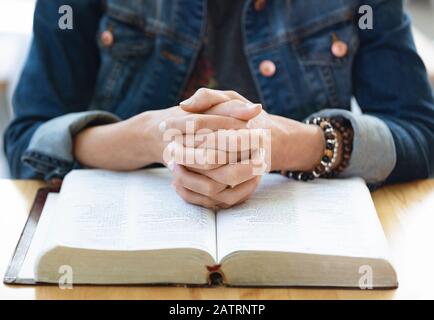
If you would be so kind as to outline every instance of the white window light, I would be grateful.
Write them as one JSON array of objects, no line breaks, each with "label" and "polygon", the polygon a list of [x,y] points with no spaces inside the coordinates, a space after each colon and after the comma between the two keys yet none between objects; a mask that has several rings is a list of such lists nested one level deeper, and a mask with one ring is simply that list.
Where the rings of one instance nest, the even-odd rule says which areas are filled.
[{"label": "white window light", "polygon": [[19,34],[30,34],[32,31],[33,20],[33,16],[36,0],[0,0],[0,33]]}]

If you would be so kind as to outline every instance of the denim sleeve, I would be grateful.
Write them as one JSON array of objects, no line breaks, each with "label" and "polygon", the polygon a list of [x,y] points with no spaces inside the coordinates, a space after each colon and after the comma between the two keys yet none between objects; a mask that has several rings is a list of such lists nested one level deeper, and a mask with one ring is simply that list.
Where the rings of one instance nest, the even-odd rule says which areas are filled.
[{"label": "denim sleeve", "polygon": [[[359,130],[355,148],[361,148],[354,151],[350,171],[358,162],[362,161],[360,170],[369,169],[371,175],[378,174],[375,180],[385,179],[385,183],[403,182],[431,177],[434,172],[434,103],[433,92],[429,82],[425,66],[416,51],[412,34],[410,20],[404,12],[402,0],[369,0],[360,2],[371,6],[373,10],[373,30],[359,30],[360,47],[354,61],[353,76],[354,95],[363,112],[363,116],[356,116],[353,120]],[[396,163],[388,176],[384,176],[393,164],[393,149],[396,153]],[[395,148],[393,148],[389,138],[391,133]],[[369,116],[375,117],[381,121],[373,121]],[[385,129],[383,123],[390,129],[390,134]],[[373,147],[367,148],[367,140]],[[372,165],[375,158],[377,165]]]},{"label": "denim sleeve", "polygon": [[[97,0],[84,1],[80,0],[39,0],[36,5],[34,16],[33,38],[29,54],[13,97],[14,118],[5,133],[4,144],[5,152],[9,163],[11,174],[14,178],[27,179],[44,179],[46,170],[41,170],[40,161],[37,170],[28,163],[35,163],[36,153],[29,157],[29,146],[31,139],[34,146],[39,145],[38,150],[41,151],[41,143],[35,144],[42,137],[49,137],[41,132],[47,132],[49,126],[58,124],[57,120],[49,121],[71,113],[80,113],[88,110],[91,103],[100,62],[96,36],[100,18],[102,14],[101,1]],[[66,4],[73,8],[73,30],[60,30],[59,25],[59,7]],[[60,157],[55,152],[50,155],[49,161],[53,163],[62,163],[67,160],[64,156]],[[55,141],[58,131],[50,131],[51,138]],[[44,139],[46,144],[52,143]],[[42,127],[46,129],[37,130]],[[37,133],[36,138],[32,138]]]},{"label": "denim sleeve", "polygon": [[396,163],[396,153],[394,140],[390,130],[386,124],[378,118],[372,116],[356,114],[346,110],[328,109],[315,114],[312,116],[331,117],[344,117],[350,121],[354,132],[353,149],[349,166],[345,170],[340,176],[345,177],[358,176],[364,178],[367,183],[372,184],[378,184],[386,180],[395,167]]},{"label": "denim sleeve", "polygon": [[80,166],[75,160],[73,153],[73,137],[86,127],[97,125],[102,125],[116,122],[121,119],[109,113],[101,111],[87,111],[89,112],[73,113],[64,115],[46,122],[40,126],[33,134],[28,147],[21,158],[22,162],[28,165],[35,171],[43,175],[45,180],[49,180],[56,177],[62,178],[71,170]]}]

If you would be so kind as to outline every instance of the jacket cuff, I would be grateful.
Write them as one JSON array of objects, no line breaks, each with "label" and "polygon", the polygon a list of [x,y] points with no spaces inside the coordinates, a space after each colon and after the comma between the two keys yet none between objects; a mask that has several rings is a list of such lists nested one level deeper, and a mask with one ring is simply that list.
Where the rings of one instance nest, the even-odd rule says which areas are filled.
[{"label": "jacket cuff", "polygon": [[75,160],[73,153],[73,137],[86,128],[92,126],[114,123],[120,121],[118,117],[110,113],[102,111],[87,111],[89,112],[73,113],[55,118],[41,125],[35,132],[32,137],[29,145],[21,159],[24,163],[30,166],[35,171],[44,175],[45,180],[49,180],[53,178],[63,178],[70,170],[81,167]]},{"label": "jacket cuff", "polygon": [[396,164],[396,154],[395,143],[391,132],[386,123],[377,117],[361,114],[355,114],[347,110],[333,109],[326,109],[314,114],[313,116],[326,117],[343,117],[349,120],[352,126],[354,132],[353,149],[349,165],[341,174],[342,177],[351,177],[356,176],[364,178],[367,183],[372,184],[376,184],[384,182],[394,169]]}]

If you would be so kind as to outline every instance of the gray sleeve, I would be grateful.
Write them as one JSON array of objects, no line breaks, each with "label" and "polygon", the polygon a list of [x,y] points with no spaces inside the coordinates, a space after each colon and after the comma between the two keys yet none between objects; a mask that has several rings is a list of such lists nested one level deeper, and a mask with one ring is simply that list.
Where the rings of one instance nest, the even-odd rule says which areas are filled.
[{"label": "gray sleeve", "polygon": [[344,117],[350,121],[354,131],[353,151],[351,157],[349,165],[341,175],[343,177],[359,176],[365,179],[367,183],[374,184],[384,182],[396,166],[396,153],[394,140],[390,130],[386,124],[380,118],[362,114],[356,114],[346,110],[332,109],[325,109],[312,116],[329,117]]},{"label": "gray sleeve", "polygon": [[84,129],[90,126],[114,123],[120,121],[118,117],[110,113],[102,111],[86,111],[88,112],[73,113],[58,117],[48,121],[42,125],[36,130],[31,139],[29,145],[22,158],[22,161],[29,165],[36,171],[43,174],[47,180],[53,177],[62,177],[73,168],[76,163],[73,153],[73,142],[74,136]]}]

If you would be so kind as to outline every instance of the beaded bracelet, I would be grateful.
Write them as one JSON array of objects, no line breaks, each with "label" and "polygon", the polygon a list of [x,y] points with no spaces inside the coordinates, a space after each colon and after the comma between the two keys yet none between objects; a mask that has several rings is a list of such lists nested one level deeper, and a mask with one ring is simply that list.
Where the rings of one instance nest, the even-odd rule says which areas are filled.
[{"label": "beaded bracelet", "polygon": [[345,118],[341,117],[337,117],[330,119],[330,122],[335,129],[339,131],[341,135],[342,151],[342,157],[340,162],[336,169],[333,170],[334,176],[344,171],[349,165],[350,160],[353,149],[353,142],[354,134],[353,129],[349,120]]},{"label": "beaded bracelet", "polygon": [[[320,126],[324,133],[326,144],[324,154],[320,164],[311,172],[280,172],[284,175],[290,178],[301,181],[306,181],[321,177],[332,178],[343,171],[348,167],[353,147],[353,130],[350,121],[342,117],[338,117],[330,119],[316,117],[305,122],[308,124]],[[341,161],[335,169],[339,148],[339,141],[337,141],[337,131],[340,132],[342,139],[342,156]]]},{"label": "beaded bracelet", "polygon": [[315,125],[319,126],[323,131],[325,139],[325,147],[324,154],[319,165],[311,172],[298,172],[300,171],[283,173],[285,175],[296,180],[302,181],[306,181],[313,180],[317,178],[330,175],[332,172],[333,167],[335,167],[337,160],[339,148],[339,142],[337,138],[337,133],[332,125],[328,119],[316,117],[306,121],[306,124]]}]

